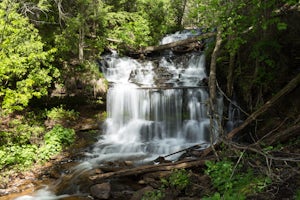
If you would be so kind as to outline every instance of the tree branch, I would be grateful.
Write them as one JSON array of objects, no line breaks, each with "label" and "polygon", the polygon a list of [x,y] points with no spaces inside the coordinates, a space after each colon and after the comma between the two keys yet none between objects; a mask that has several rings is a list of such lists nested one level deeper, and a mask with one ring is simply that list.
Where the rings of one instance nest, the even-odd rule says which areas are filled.
[{"label": "tree branch", "polygon": [[294,89],[300,84],[300,73],[293,79],[282,89],[274,96],[262,106],[248,117],[240,126],[234,129],[229,133],[228,132],[227,138],[230,139],[234,137],[238,132],[242,130],[253,121],[260,115],[264,113],[266,111],[272,106],[281,98],[286,95]]}]

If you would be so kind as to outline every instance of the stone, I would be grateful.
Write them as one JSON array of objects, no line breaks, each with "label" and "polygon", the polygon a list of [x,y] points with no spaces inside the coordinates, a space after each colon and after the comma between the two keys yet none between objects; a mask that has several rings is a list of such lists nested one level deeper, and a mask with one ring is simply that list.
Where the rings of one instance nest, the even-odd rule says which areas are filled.
[{"label": "stone", "polygon": [[101,183],[103,184],[98,184],[91,186],[90,191],[91,195],[96,198],[99,199],[109,199],[111,191],[111,187],[110,183]]},{"label": "stone", "polygon": [[150,186],[146,186],[148,187],[145,187],[135,192],[130,200],[141,200],[143,196],[146,192],[149,192],[155,190]]}]

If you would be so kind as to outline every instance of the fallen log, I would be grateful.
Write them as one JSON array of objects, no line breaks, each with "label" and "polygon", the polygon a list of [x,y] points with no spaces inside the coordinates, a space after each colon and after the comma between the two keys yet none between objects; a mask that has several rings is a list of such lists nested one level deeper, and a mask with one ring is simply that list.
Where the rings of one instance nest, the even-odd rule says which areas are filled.
[{"label": "fallen log", "polygon": [[265,144],[270,145],[272,145],[279,141],[282,142],[283,142],[291,138],[298,138],[296,137],[300,136],[300,124],[295,124],[297,125],[292,126],[287,129],[283,131],[281,131],[273,135],[265,140],[263,140]]},{"label": "fallen log", "polygon": [[139,175],[151,172],[162,171],[170,171],[176,169],[184,169],[199,166],[204,166],[206,160],[186,160],[184,161],[179,161],[172,163],[165,163],[154,165],[146,165],[132,168],[128,169],[125,169],[117,171],[100,174],[97,174],[89,177],[90,180],[95,181],[100,181],[104,179],[115,177],[120,177],[134,175]]},{"label": "fallen log", "polygon": [[[230,140],[242,130],[259,116],[265,112],[271,107],[280,99],[284,96],[286,95],[296,88],[300,83],[300,72],[296,77],[291,80],[288,84],[277,93],[268,101],[262,106],[248,117],[241,125],[234,129],[226,135],[226,139]],[[199,158],[204,158],[214,150],[211,146],[203,151],[201,157]],[[300,129],[297,125],[292,127],[285,132],[288,134],[294,134]],[[221,143],[216,143],[215,146],[220,144]],[[268,142],[272,143],[272,140]]]},{"label": "fallen log", "polygon": [[286,95],[294,89],[300,84],[300,72],[296,77],[289,82],[286,86],[277,93],[268,101],[262,106],[248,117],[240,126],[234,129],[229,133],[227,135],[227,139],[229,139],[233,138],[236,134],[242,130],[253,121],[257,119],[257,117],[264,113],[266,111],[272,106],[280,99],[284,96]]},{"label": "fallen log", "polygon": [[138,53],[141,54],[152,53],[150,52],[160,51],[173,48],[180,46],[187,45],[187,44],[196,42],[205,38],[209,38],[214,36],[217,34],[215,33],[206,33],[199,36],[196,36],[188,38],[187,39],[174,42],[166,44],[155,46],[149,46],[141,49]]}]

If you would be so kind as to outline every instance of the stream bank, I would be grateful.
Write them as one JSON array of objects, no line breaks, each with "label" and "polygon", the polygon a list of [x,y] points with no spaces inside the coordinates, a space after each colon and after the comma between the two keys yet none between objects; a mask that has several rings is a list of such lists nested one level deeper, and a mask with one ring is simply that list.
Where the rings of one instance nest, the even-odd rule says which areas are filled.
[{"label": "stream bank", "polygon": [[[23,195],[29,194],[40,188],[53,182],[60,178],[61,174],[67,173],[70,168],[77,165],[80,160],[85,156],[85,152],[97,141],[97,137],[101,134],[101,124],[103,119],[101,115],[105,112],[102,106],[88,105],[86,104],[81,106],[76,106],[76,110],[79,114],[79,118],[71,122],[69,121],[64,122],[64,126],[75,130],[76,134],[75,141],[72,145],[59,154],[53,157],[48,161],[44,163],[36,163],[27,171],[14,173],[9,176],[9,180],[2,180],[0,184],[0,200],[8,200]],[[49,127],[53,126],[56,122],[50,121],[45,121],[45,125]]]}]

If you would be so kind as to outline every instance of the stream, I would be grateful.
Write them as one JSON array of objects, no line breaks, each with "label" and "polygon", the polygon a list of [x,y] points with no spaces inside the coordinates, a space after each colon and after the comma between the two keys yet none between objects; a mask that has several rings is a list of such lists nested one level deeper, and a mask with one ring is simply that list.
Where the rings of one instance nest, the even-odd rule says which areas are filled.
[{"label": "stream", "polygon": [[[97,173],[97,168],[113,163],[130,163],[134,165],[141,165],[151,163],[158,157],[169,155],[168,160],[177,160],[181,154],[170,154],[195,145],[200,145],[199,149],[207,148],[212,143],[216,142],[218,135],[218,131],[214,130],[211,136],[210,131],[210,123],[207,106],[207,101],[209,97],[207,85],[207,76],[205,60],[205,56],[201,50],[183,54],[177,54],[169,50],[164,52],[161,56],[149,59],[135,59],[128,57],[120,57],[116,52],[104,55],[100,63],[101,70],[110,85],[107,95],[107,118],[103,127],[104,134],[98,137],[96,142],[85,154],[84,158],[75,166],[55,182],[45,186],[29,195],[18,196],[15,200],[19,200],[86,199],[92,199],[89,193],[89,188],[93,183],[87,182],[89,175]],[[162,39],[161,44],[172,42],[187,38],[196,34],[201,34],[200,30],[194,31],[184,31],[169,35]],[[223,116],[223,100],[222,95],[218,95],[216,107],[219,116]],[[216,128],[221,121],[214,121]],[[231,123],[229,128],[233,128]]]}]

